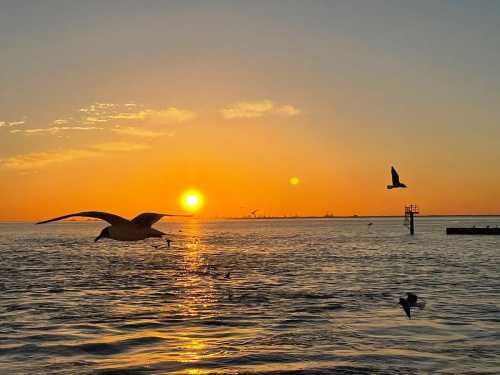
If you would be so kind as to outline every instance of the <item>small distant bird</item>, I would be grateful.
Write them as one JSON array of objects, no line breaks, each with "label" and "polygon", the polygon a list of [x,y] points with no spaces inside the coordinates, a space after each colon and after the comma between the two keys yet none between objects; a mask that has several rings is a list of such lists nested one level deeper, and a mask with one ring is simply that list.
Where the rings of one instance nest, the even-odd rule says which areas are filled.
[{"label": "small distant bird", "polygon": [[373,225],[373,224],[374,223],[370,222],[366,225],[370,226]]},{"label": "small distant bird", "polygon": [[[143,240],[150,237],[161,237],[166,234],[151,227],[163,217],[170,216],[175,216],[188,217],[191,215],[180,215],[153,213],[143,213],[131,220],[126,219],[110,213],[94,211],[88,212],[83,212],[75,213],[58,217],[37,223],[42,224],[61,220],[72,217],[85,217],[94,218],[106,221],[111,225],[102,230],[98,237],[95,238],[95,242],[102,238],[108,238],[120,241],[134,241]],[[168,245],[170,240],[166,240]]]},{"label": "small distant bird", "polygon": [[256,210],[251,211],[251,216],[256,217],[256,213],[260,210],[258,209],[254,209]]},{"label": "small distant bird", "polygon": [[406,314],[409,319],[411,319],[411,308],[413,308],[417,307],[423,309],[425,306],[425,302],[418,302],[418,297],[415,293],[408,292],[407,294],[407,298],[401,298],[399,299],[399,303],[402,307]]},{"label": "small distant bird", "polygon": [[169,249],[172,241],[173,240],[168,239],[166,240],[167,244],[167,246]]},{"label": "small distant bird", "polygon": [[394,167],[391,167],[392,183],[392,185],[387,185],[387,189],[400,188],[406,188],[408,187],[404,184],[400,182],[399,176],[397,172]]},{"label": "small distant bird", "polygon": [[224,277],[226,279],[230,279],[230,272],[227,272]]}]

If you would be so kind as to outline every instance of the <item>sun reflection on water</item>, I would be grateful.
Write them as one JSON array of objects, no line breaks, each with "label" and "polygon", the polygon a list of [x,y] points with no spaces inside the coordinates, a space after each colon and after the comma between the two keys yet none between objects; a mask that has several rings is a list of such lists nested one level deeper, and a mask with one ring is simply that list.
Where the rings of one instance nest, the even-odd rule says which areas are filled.
[{"label": "sun reflection on water", "polygon": [[[483,301],[494,300],[498,288],[483,275],[497,275],[497,241],[472,238],[464,247],[442,235],[442,221],[421,218],[421,238],[428,238],[434,248],[408,241],[406,234],[399,236],[400,219],[377,220],[378,234],[368,231],[363,221],[310,220],[261,222],[236,221],[209,223],[193,221],[157,224],[174,240],[170,249],[156,239],[133,244],[104,242],[98,248],[88,241],[88,235],[96,230],[95,224],[68,223],[68,236],[32,236],[30,228],[0,234],[0,247],[2,253],[4,297],[0,302],[0,311],[4,325],[1,355],[3,373],[52,373],[78,365],[81,373],[173,373],[181,374],[286,372],[336,372],[336,367],[345,366],[351,374],[360,366],[379,369],[382,363],[403,364],[397,371],[407,373],[429,364],[429,371],[443,369],[453,374],[481,366],[487,372],[498,373],[487,360],[478,365],[477,355],[495,359],[498,325],[497,310]],[[396,302],[409,284],[418,281],[419,293],[430,302],[426,309],[415,313],[415,319],[408,320]],[[482,285],[479,294],[470,294],[470,285]],[[471,266],[478,269],[478,273],[470,273]],[[223,277],[230,270],[231,278]]]}]

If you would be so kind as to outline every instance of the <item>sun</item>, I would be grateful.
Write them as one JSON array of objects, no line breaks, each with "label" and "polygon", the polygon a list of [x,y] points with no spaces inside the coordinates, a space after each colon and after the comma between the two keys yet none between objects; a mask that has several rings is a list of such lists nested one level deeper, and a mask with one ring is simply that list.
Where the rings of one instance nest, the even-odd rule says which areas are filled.
[{"label": "sun", "polygon": [[291,185],[295,186],[299,184],[300,183],[300,179],[298,177],[294,176],[292,177],[291,177],[289,181]]},{"label": "sun", "polygon": [[195,212],[201,209],[204,203],[204,198],[202,194],[196,190],[192,189],[186,191],[181,195],[180,202],[181,206],[187,211],[191,212]]}]

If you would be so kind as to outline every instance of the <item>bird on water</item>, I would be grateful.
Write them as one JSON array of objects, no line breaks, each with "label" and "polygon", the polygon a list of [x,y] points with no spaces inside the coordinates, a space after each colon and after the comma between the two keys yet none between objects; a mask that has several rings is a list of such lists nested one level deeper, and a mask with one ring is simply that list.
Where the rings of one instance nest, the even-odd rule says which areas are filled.
[{"label": "bird on water", "polygon": [[411,319],[411,308],[419,308],[423,309],[425,306],[425,302],[418,302],[418,297],[415,293],[408,292],[407,294],[407,298],[401,298],[399,299],[399,303],[402,307],[406,314],[409,319]]},{"label": "bird on water", "polygon": [[152,228],[152,225],[159,221],[161,218],[174,216],[179,217],[189,217],[192,215],[181,215],[154,213],[143,213],[130,220],[124,218],[114,214],[103,212],[91,211],[83,212],[70,214],[39,222],[36,224],[42,224],[61,220],[72,217],[83,217],[94,218],[106,221],[111,225],[102,230],[98,237],[95,238],[95,242],[103,238],[108,238],[120,241],[137,241],[152,237],[160,238],[166,234],[156,229]]},{"label": "bird on water", "polygon": [[391,167],[392,183],[392,185],[387,185],[387,189],[402,188],[407,188],[407,186],[403,183],[400,182],[400,180],[399,175],[394,167]]}]

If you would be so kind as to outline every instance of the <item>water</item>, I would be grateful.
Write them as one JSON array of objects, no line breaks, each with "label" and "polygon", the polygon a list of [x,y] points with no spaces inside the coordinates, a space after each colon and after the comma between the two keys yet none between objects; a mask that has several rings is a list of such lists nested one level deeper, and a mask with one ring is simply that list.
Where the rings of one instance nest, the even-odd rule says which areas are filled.
[{"label": "water", "polygon": [[[374,219],[371,228],[365,219],[277,220],[160,223],[157,227],[172,233],[173,245],[170,249],[157,239],[134,243],[92,242],[103,226],[99,223],[63,223],[40,226],[29,224],[0,224],[0,374],[160,374],[164,373],[199,374],[291,373],[296,374],[408,374],[432,373],[465,374],[500,374],[500,236],[445,236],[446,225],[500,225],[500,219],[439,219],[417,218],[417,235],[410,237],[400,219]],[[405,291],[413,291],[426,300],[427,306],[408,320],[397,303]]]}]

